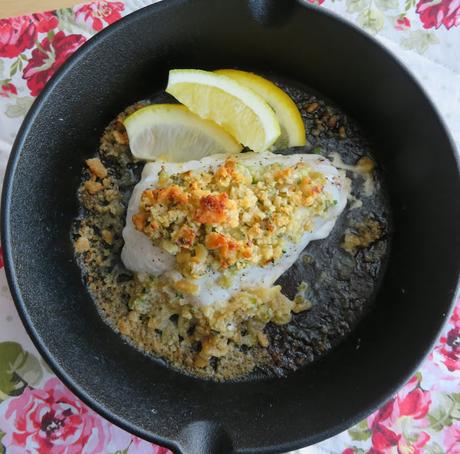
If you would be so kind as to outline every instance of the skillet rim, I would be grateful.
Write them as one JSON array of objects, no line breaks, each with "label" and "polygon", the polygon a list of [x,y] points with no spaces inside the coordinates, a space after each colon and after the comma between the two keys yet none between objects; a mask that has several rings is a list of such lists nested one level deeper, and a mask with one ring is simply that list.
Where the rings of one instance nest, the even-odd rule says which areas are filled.
[{"label": "skillet rim", "polygon": [[[186,3],[191,3],[192,0],[162,0],[129,14],[92,37],[67,59],[48,82],[33,104],[24,119],[18,132],[9,157],[3,184],[1,204],[1,234],[7,280],[17,311],[26,330],[37,350],[60,380],[79,398],[87,405],[99,414],[116,425],[140,437],[179,452],[185,449],[178,439],[168,439],[141,428],[115,414],[100,404],[66,372],[64,368],[56,362],[39,335],[27,311],[16,276],[12,254],[10,219],[10,209],[15,173],[22,149],[33,123],[56,84],[65,78],[68,72],[105,39],[120,29],[128,27],[140,17],[157,13],[166,8],[177,8]],[[455,144],[443,118],[424,88],[414,77],[404,63],[374,37],[335,13],[302,0],[290,0],[297,2],[303,8],[311,9],[333,21],[337,21],[350,32],[361,36],[374,46],[374,50],[384,54],[394,62],[420,93],[426,104],[433,112],[439,127],[444,133],[459,171],[456,179],[460,184],[460,158]],[[360,421],[378,408],[392,396],[410,377],[426,357],[427,352],[423,357],[417,358],[406,374],[394,385],[373,399],[374,403],[333,427],[306,438],[305,436],[289,442],[251,449],[251,452],[284,452],[304,447],[306,439],[310,445],[335,435]],[[460,288],[460,257],[457,261],[457,282],[453,290],[449,310],[444,315],[444,319],[438,328],[436,336],[431,341],[428,352],[432,350],[440,335],[442,330],[453,311]],[[242,453],[248,449],[243,447]]]}]

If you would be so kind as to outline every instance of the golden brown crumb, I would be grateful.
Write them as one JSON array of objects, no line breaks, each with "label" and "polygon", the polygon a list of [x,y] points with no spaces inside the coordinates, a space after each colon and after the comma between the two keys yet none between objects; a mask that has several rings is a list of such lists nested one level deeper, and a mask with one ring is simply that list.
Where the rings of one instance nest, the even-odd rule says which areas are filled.
[{"label": "golden brown crumb", "polygon": [[128,144],[128,137],[126,133],[127,132],[121,132],[117,130],[113,130],[113,135],[118,144]]},{"label": "golden brown crumb", "polygon": [[374,170],[375,164],[373,160],[366,156],[363,156],[362,158],[358,160],[357,165],[358,166],[360,171],[368,173],[370,173]]},{"label": "golden brown crumb", "polygon": [[139,322],[139,314],[137,312],[133,311],[132,311],[128,314],[128,318],[129,322],[136,324],[135,323]]},{"label": "golden brown crumb", "polygon": [[[90,160],[87,165],[91,172],[84,178],[92,182],[88,187],[97,188],[101,183],[103,188],[92,195],[84,181],[79,191],[81,202],[88,214],[78,223],[75,245],[76,251],[85,250],[77,256],[85,271],[89,290],[94,296],[99,308],[110,324],[140,349],[164,358],[176,366],[194,375],[220,380],[233,378],[247,374],[256,366],[269,363],[271,358],[267,349],[263,329],[269,319],[276,324],[288,323],[294,303],[281,294],[279,287],[271,289],[256,289],[234,296],[226,308],[198,308],[186,302],[186,291],[194,291],[189,280],[179,283],[177,293],[165,292],[165,282],[153,280],[119,279],[119,269],[113,266],[113,258],[118,257],[123,243],[121,234],[124,224],[125,210],[117,172],[112,172],[102,164],[106,158],[111,167],[114,158],[129,163],[133,161],[128,146],[119,142],[120,138],[114,131],[124,134],[120,123],[124,117],[120,116],[104,133],[98,159]],[[169,218],[187,207],[191,220],[200,207],[207,214],[218,215],[220,204],[206,203],[200,206],[201,197],[227,192],[231,186],[244,191],[243,186],[249,184],[247,172],[241,172],[235,161],[229,160],[214,180],[193,181],[193,175],[183,177],[176,188],[169,176],[159,177],[159,189],[170,188],[165,191],[158,191],[152,200],[148,200],[149,194],[145,194],[147,203],[161,200],[168,207],[162,212],[153,204],[154,216],[139,217],[139,229],[149,229],[153,237],[156,231],[151,221],[157,221],[157,229],[164,229]],[[212,253],[220,260],[220,253],[231,256],[233,245],[226,241],[219,245],[219,237],[215,242],[220,248],[210,251],[205,246],[206,236],[211,229],[198,229],[198,223],[177,223],[176,229],[170,229],[171,241],[178,249],[176,261],[184,260],[184,266],[191,271],[183,274],[196,280]],[[272,249],[273,258],[277,256],[277,244],[270,244],[276,224],[254,216],[255,222],[259,224],[259,232],[273,248],[259,246],[264,255]],[[265,197],[265,182],[259,190],[261,201],[284,215],[284,199]],[[244,210],[255,211],[257,199],[241,193],[239,200]],[[242,242],[239,249],[242,260],[251,259],[252,242]],[[314,194],[315,183],[301,191],[298,187],[299,202]],[[294,184],[288,171],[279,175],[280,184]],[[225,210],[232,223],[234,206],[225,206]],[[201,184],[215,186],[200,195]],[[229,270],[224,285],[231,285],[232,274]],[[191,199],[191,192],[196,192],[196,198]],[[173,289],[172,283],[168,283],[169,289]],[[196,188],[187,185],[196,183]],[[219,224],[224,231],[225,224]],[[127,113],[136,110],[132,107]]]},{"label": "golden brown crumb", "polygon": [[100,160],[99,158],[92,158],[85,161],[91,173],[100,178],[104,178],[107,177],[107,170]]},{"label": "golden brown crumb", "polygon": [[328,119],[327,124],[330,128],[335,128],[337,126],[338,120],[337,116],[333,115]]},{"label": "golden brown crumb", "polygon": [[174,282],[174,288],[180,292],[193,295],[198,293],[199,287],[195,284],[189,281],[184,279],[185,280],[181,280]]},{"label": "golden brown crumb", "polygon": [[87,237],[80,236],[75,243],[75,249],[77,253],[82,253],[88,251],[90,248],[90,243]]},{"label": "golden brown crumb", "polygon": [[104,241],[109,244],[112,244],[113,240],[113,236],[112,232],[106,229],[102,230],[101,234]]},{"label": "golden brown crumb", "polygon": [[[160,177],[162,184],[158,189],[147,189],[142,193],[139,212],[132,219],[135,228],[144,233],[158,246],[175,256],[182,253],[184,249],[192,250],[196,245],[203,245],[208,251],[207,264],[225,269],[235,266],[239,269],[250,264],[266,265],[282,256],[282,238],[287,237],[295,241],[308,229],[314,216],[322,215],[332,201],[324,190],[325,178],[322,173],[313,171],[302,162],[292,166],[277,164],[267,165],[258,173],[239,163],[233,158],[229,158],[216,170],[210,169],[195,174],[189,171],[169,176],[162,170]],[[179,270],[189,276],[199,275],[187,261],[181,259]],[[296,220],[295,213],[305,207],[309,208],[301,222]],[[183,259],[194,257],[189,255],[183,255]],[[238,235],[234,233],[238,226]]]},{"label": "golden brown crumb", "polygon": [[312,305],[311,302],[301,295],[296,295],[295,299],[294,300],[294,306],[291,312],[298,313],[311,309]]},{"label": "golden brown crumb", "polygon": [[85,190],[89,192],[91,194],[95,194],[101,190],[103,189],[103,185],[101,183],[91,180],[89,180],[84,183]]},{"label": "golden brown crumb", "polygon": [[137,230],[142,231],[144,228],[145,222],[147,218],[147,216],[143,213],[138,213],[132,216],[132,221],[134,225]]},{"label": "golden brown crumb", "polygon": [[314,103],[309,104],[306,106],[306,110],[308,113],[312,113],[316,111],[318,109],[319,105],[320,104],[316,102],[312,102]]},{"label": "golden brown crumb", "polygon": [[381,237],[382,233],[382,228],[380,224],[376,221],[372,219],[367,219],[366,221],[356,226],[357,233],[348,232],[344,234],[344,239],[341,245],[342,248],[348,252],[353,254],[359,249],[365,248],[371,245]]},{"label": "golden brown crumb", "polygon": [[118,328],[121,334],[128,335],[130,334],[130,330],[131,331],[129,322],[124,318],[120,318],[118,322]]},{"label": "golden brown crumb", "polygon": [[173,238],[178,245],[185,249],[189,249],[193,246],[196,235],[195,231],[188,226],[184,225],[174,233]]},{"label": "golden brown crumb", "polygon": [[268,337],[262,332],[258,332],[257,334],[257,338],[260,345],[265,348],[268,347],[269,343]]},{"label": "golden brown crumb", "polygon": [[201,356],[199,355],[195,358],[194,362],[194,366],[198,368],[204,368],[208,365],[209,361],[209,358],[205,356]]},{"label": "golden brown crumb", "polygon": [[194,220],[203,224],[221,224],[227,221],[227,215],[228,197],[227,193],[221,193],[217,195],[210,194],[200,198],[198,211],[197,209]]}]

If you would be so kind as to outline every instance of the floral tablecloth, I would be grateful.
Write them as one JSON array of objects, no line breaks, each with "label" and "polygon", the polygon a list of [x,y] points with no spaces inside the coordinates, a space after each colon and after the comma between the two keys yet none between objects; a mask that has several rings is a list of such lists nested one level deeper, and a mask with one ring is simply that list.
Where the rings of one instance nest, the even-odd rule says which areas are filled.
[{"label": "floral tablecloth", "polygon": [[[53,375],[34,348],[19,319],[7,288],[0,248],[0,453],[16,454],[29,453],[131,453],[165,453],[169,451],[140,439],[111,424],[86,406]],[[396,396],[386,403],[380,410],[350,429],[313,447],[305,448],[301,453],[314,452],[343,453],[460,454],[460,301],[436,346],[419,370]],[[28,108],[57,68],[80,46],[101,29],[133,11],[154,1],[128,0],[127,2],[109,1],[94,2],[56,11],[0,20],[0,177],[2,181],[7,160],[15,135]],[[460,148],[460,0],[310,0],[310,2],[335,11],[373,34],[399,57],[422,83],[439,108]]]}]

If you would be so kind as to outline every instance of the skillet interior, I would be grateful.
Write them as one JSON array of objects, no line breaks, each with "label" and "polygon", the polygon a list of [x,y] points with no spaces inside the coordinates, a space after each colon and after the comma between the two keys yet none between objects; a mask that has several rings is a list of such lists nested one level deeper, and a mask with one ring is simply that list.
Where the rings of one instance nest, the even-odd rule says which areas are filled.
[{"label": "skillet interior", "polygon": [[[65,382],[89,404],[120,425],[144,437],[189,452],[229,449],[244,451],[283,451],[315,442],[337,432],[369,413],[404,381],[431,347],[448,313],[458,277],[460,207],[452,199],[460,190],[458,169],[451,143],[442,124],[418,86],[384,50],[353,28],[314,8],[292,7],[281,20],[263,24],[255,20],[246,1],[169,0],[137,12],[92,40],[63,68],[34,105],[18,137],[5,181],[2,218],[4,247],[10,284],[21,314],[38,347]],[[350,112],[365,128],[376,145],[375,156],[384,168],[394,215],[395,234],[388,268],[373,311],[332,354],[286,378],[227,384],[204,382],[180,374],[155,363],[127,345],[102,322],[80,278],[68,234],[78,209],[76,196],[82,160],[95,149],[104,126],[124,107],[164,86],[169,67],[213,67],[238,66],[271,71],[314,87]]]},{"label": "skillet interior", "polygon": [[[390,246],[391,218],[382,174],[377,163],[370,177],[371,189],[367,188],[366,180],[355,172],[347,171],[353,194],[343,214],[339,217],[333,230],[326,239],[312,242],[296,261],[276,282],[281,285],[285,295],[294,300],[300,284],[309,286],[304,294],[311,303],[311,309],[293,315],[291,322],[286,325],[268,324],[265,331],[269,338],[269,348],[263,351],[263,360],[259,360],[260,349],[239,351],[240,356],[228,362],[221,358],[213,358],[209,368],[184,368],[184,372],[196,376],[219,380],[234,378],[244,380],[264,377],[275,374],[280,376],[314,361],[326,354],[342,340],[373,305],[373,299],[385,270],[385,260]],[[103,319],[119,333],[118,323],[125,318],[130,296],[133,291],[133,274],[125,268],[121,260],[122,232],[126,217],[126,209],[134,187],[139,180],[144,162],[134,162],[128,145],[118,145],[111,132],[105,130],[97,155],[108,169],[110,177],[121,190],[115,200],[111,190],[108,198],[89,195],[84,188],[80,188],[81,214],[74,224],[73,238],[91,237],[91,251],[76,256],[86,284]],[[357,123],[309,87],[270,74],[266,75],[286,90],[299,108],[305,124],[308,141],[306,146],[276,151],[281,154],[300,153],[316,153],[345,163],[353,164],[363,157],[370,157],[373,147]],[[140,333],[131,333],[124,338],[135,346],[142,342],[141,351],[163,357],[156,344],[162,341],[162,332],[153,332],[139,328]],[[365,247],[346,251],[343,243],[346,233],[352,231],[362,237],[364,232],[374,237]],[[173,97],[161,91],[145,101],[154,104],[176,102]],[[109,247],[102,237],[102,231],[111,230],[114,239]],[[106,214],[105,208],[120,202],[124,209]],[[258,365],[249,377],[243,373],[252,365],[255,357]],[[174,346],[186,355],[187,348],[178,339]],[[84,183],[91,176],[84,165],[83,177]],[[184,367],[183,363],[173,361],[171,366]],[[94,203],[105,209],[101,212],[95,210]],[[165,359],[171,358],[165,348]]]}]

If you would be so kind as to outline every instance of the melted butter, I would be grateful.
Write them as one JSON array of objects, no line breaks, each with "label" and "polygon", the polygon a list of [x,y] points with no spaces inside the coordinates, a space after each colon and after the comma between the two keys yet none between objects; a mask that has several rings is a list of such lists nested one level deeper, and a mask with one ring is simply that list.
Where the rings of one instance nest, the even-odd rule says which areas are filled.
[{"label": "melted butter", "polygon": [[344,183],[344,188],[347,194],[347,198],[349,202],[349,210],[357,209],[363,206],[362,201],[357,198],[353,195],[352,194],[352,182],[350,178],[346,177],[345,172],[346,171],[342,171],[343,175],[342,176]]},{"label": "melted butter", "polygon": [[[369,197],[375,192],[375,184],[373,176],[374,163],[369,157],[361,157],[355,165],[349,165],[344,163],[338,152],[334,152],[330,154],[330,158],[332,158],[332,164],[337,168],[351,172],[355,175],[361,176],[364,181],[363,188],[364,196]],[[362,202],[355,197],[351,195],[351,191],[349,191],[349,199],[351,203],[350,210],[362,206]]]}]

